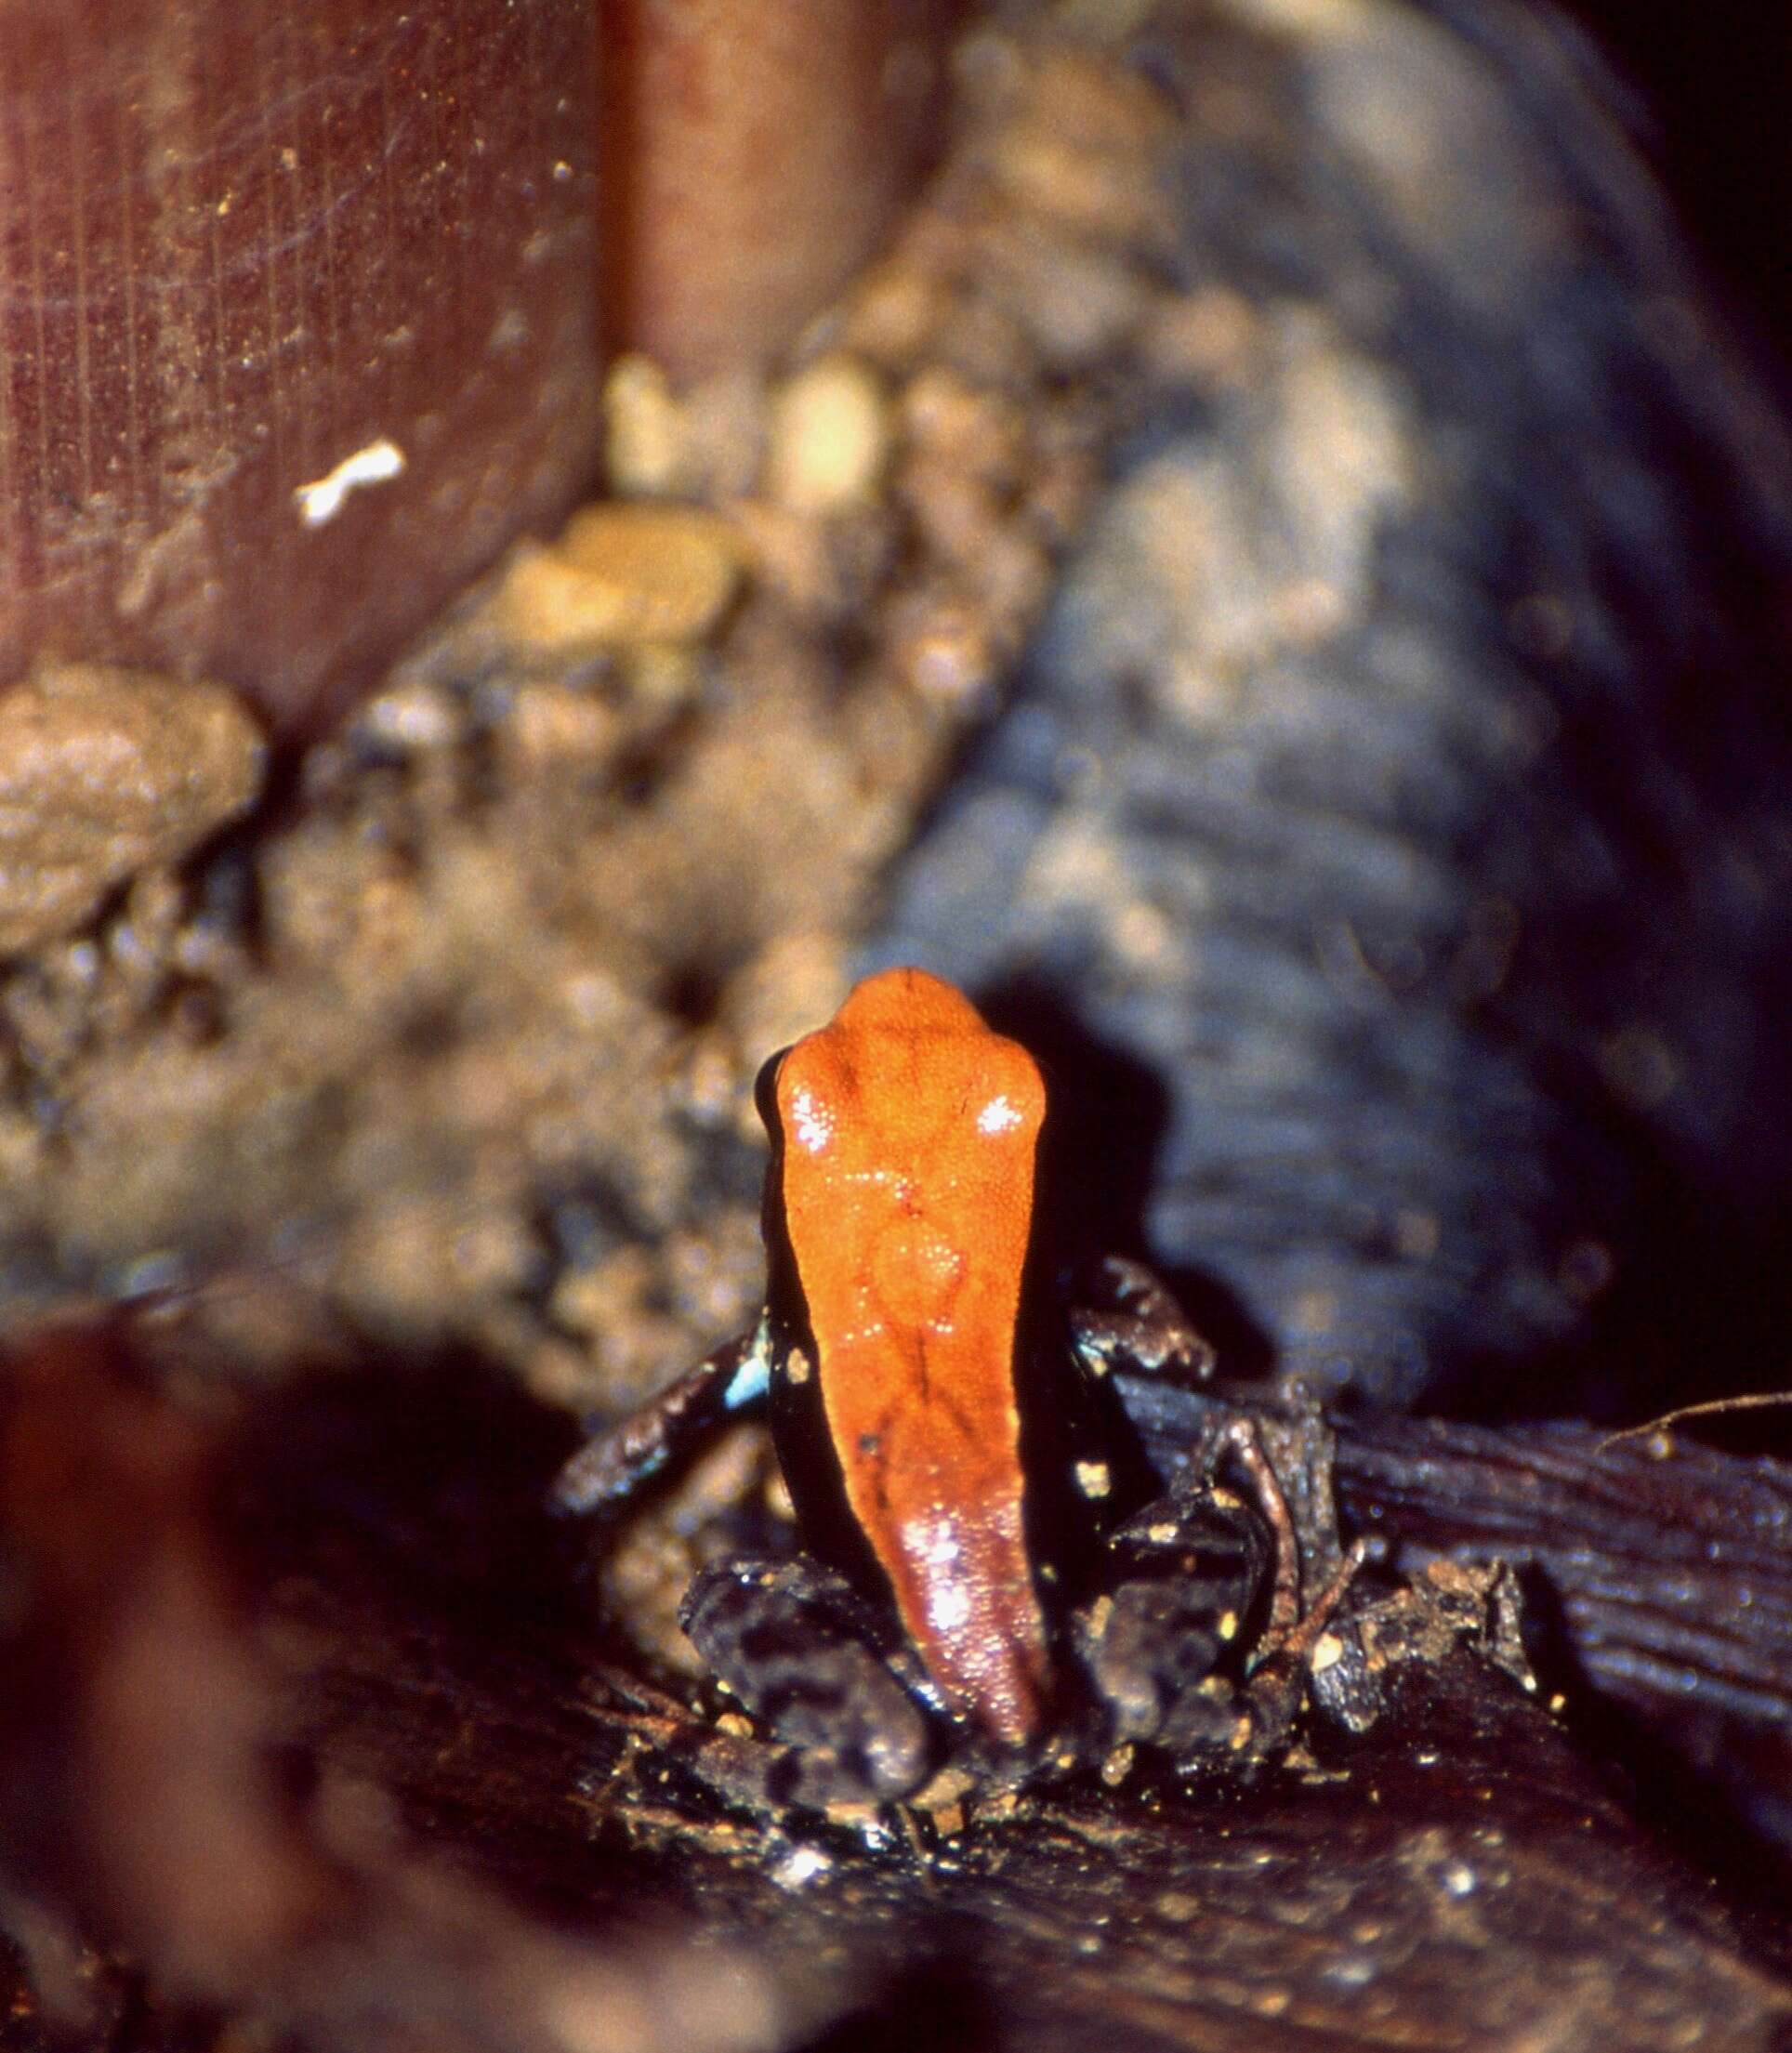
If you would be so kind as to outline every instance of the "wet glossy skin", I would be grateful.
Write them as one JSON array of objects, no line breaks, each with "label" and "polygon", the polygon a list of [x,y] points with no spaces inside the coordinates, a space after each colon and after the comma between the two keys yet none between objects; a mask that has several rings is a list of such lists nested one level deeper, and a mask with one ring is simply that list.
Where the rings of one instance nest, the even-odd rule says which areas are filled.
[{"label": "wet glossy skin", "polygon": [[[692,1580],[679,1614],[695,1648],[773,1744],[704,1770],[725,1796],[771,1812],[900,1800],[923,1787],[943,1737],[927,1715],[944,1705],[1007,1760],[973,1744],[960,1757],[986,1774],[1093,1758],[1087,1744],[1154,1747],[1189,1773],[1219,1760],[1239,1774],[1285,1745],[1302,1699],[1304,1665],[1364,1555],[1361,1541],[1302,1616],[1300,1546],[1285,1496],[1249,1416],[1236,1413],[1203,1438],[1166,1494],[1140,1509],[1120,1501],[1104,1448],[1075,1434],[1030,1442],[1061,1513],[1071,1484],[1101,1538],[1102,1590],[1092,1604],[1072,1599],[1060,1625],[1073,1666],[1046,1750],[1049,1642],[1026,1544],[1016,1370],[1044,1086],[1026,1052],[991,1031],[963,995],[922,971],[902,968],[861,983],[831,1023],[771,1059],[760,1076],[760,1101],[774,1145],[767,1186],[768,1304],[755,1328],[714,1351],[634,1415],[602,1428],[560,1470],[549,1499],[561,1512],[614,1512],[710,1431],[771,1402],[774,1439],[809,1547],[787,1560],[713,1560]],[[1110,1255],[1084,1278],[1095,1300],[1060,1307],[1066,1416],[1113,1371],[1201,1382],[1214,1355],[1161,1283],[1138,1263]],[[899,1640],[864,1584],[876,1572],[889,1583],[903,1630]],[[1222,1464],[1238,1473],[1251,1503],[1215,1486]],[[1243,1643],[1240,1624],[1261,1606],[1261,1631]]]},{"label": "wet glossy skin", "polygon": [[824,1412],[852,1514],[890,1584],[903,1625],[947,1700],[997,1740],[1020,1745],[1037,1732],[1048,1670],[1047,1637],[1025,1545],[1015,1364],[1017,1321],[1033,1212],[1034,1159],[1046,1097],[1037,1067],[1020,1046],[991,1032],[962,994],[924,972],[905,967],[873,977],[855,989],[831,1024],[793,1046],[777,1067],[774,1099],[783,1151],[777,1194],[814,1344]]}]

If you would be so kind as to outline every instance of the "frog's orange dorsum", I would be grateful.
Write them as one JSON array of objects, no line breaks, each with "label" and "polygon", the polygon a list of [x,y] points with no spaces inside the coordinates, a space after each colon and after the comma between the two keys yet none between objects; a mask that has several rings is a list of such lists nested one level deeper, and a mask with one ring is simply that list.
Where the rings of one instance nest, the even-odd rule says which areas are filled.
[{"label": "frog's orange dorsum", "polygon": [[[1056,1325],[1022,1317],[1045,1093],[1038,1070],[1021,1046],[991,1032],[966,997],[918,968],[875,975],[853,991],[834,1020],[763,1065],[757,1094],[773,1145],[764,1191],[768,1292],[757,1326],[717,1349],[634,1414],[603,1428],[560,1469],[550,1500],[563,1511],[613,1510],[727,1419],[770,1405],[774,1441],[805,1545],[774,1559],[713,1559],[687,1589],[679,1617],[697,1652],[773,1742],[748,1793],[737,1754],[718,1751],[713,1785],[729,1802],[823,1810],[899,1801],[927,1788],[946,1740],[965,1772],[1026,1777],[1155,1748],[1179,1770],[1245,1771],[1287,1748],[1320,1639],[1366,1553],[1358,1539],[1311,1603],[1303,1603],[1301,1537],[1250,1415],[1219,1402],[1162,1496],[1140,1498],[1124,1440],[1094,1438],[1108,1377],[1205,1379],[1214,1353],[1147,1268],[1111,1255],[1088,1273],[1095,1301],[1065,1300]],[[1050,1640],[1028,1549],[1028,1525],[1058,1551],[1040,1582],[1058,1601],[1060,1638]],[[1254,1503],[1215,1483],[1222,1461],[1237,1471]],[[1034,1496],[1022,1502],[1023,1387]]]},{"label": "frog's orange dorsum", "polygon": [[1035,1148],[1046,1105],[1042,1078],[1025,1049],[991,1031],[963,994],[917,968],[896,968],[861,982],[830,1024],[794,1045],[776,1068],[774,1101],[783,1151],[778,1202],[814,1346],[822,1404],[851,1513],[891,1586],[903,1623],[942,1691],[995,1737],[1017,1745],[1037,1731],[1048,1665],[1046,1633],[1023,1536],[1016,1338],[1033,1210]]}]

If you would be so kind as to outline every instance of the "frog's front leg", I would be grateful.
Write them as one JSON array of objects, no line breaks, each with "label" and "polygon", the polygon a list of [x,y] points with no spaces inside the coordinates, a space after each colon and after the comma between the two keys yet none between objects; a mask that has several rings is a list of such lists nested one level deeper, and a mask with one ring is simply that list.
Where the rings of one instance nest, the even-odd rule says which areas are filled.
[{"label": "frog's front leg", "polygon": [[596,1432],[561,1467],[549,1489],[549,1507],[563,1513],[580,1514],[614,1509],[626,1504],[645,1482],[681,1454],[694,1451],[727,1419],[762,1403],[768,1388],[773,1348],[768,1319],[763,1315],[755,1329],[717,1349],[632,1415]]},{"label": "frog's front leg", "polygon": [[1166,1376],[1192,1385],[1207,1379],[1216,1362],[1215,1350],[1191,1322],[1167,1287],[1146,1264],[1112,1255],[1096,1264],[1091,1276],[1077,1279],[1092,1287],[1079,1293],[1069,1315],[1073,1353],[1085,1372],[1099,1382],[1116,1368]]},{"label": "frog's front leg", "polygon": [[806,1556],[784,1562],[733,1561],[712,1565],[695,1577],[680,1607],[680,1623],[708,1667],[770,1733],[762,1793],[768,1804],[817,1809],[890,1802],[917,1789],[932,1766],[934,1738],[921,1704],[895,1671],[906,1664],[913,1686],[923,1680],[909,1655],[839,1573]]}]

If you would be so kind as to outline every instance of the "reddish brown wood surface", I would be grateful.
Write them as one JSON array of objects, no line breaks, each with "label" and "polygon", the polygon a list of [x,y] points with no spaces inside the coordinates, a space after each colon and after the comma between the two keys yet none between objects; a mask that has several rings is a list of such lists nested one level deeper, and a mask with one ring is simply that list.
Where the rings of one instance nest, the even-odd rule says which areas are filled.
[{"label": "reddish brown wood surface", "polygon": [[[283,725],[315,728],[354,677],[414,628],[518,529],[562,511],[592,469],[597,417],[593,32],[586,0],[427,0],[404,8],[358,0],[10,0],[0,14],[0,682],[43,653],[113,659],[239,683]],[[365,451],[364,482],[333,501],[327,483]]]}]

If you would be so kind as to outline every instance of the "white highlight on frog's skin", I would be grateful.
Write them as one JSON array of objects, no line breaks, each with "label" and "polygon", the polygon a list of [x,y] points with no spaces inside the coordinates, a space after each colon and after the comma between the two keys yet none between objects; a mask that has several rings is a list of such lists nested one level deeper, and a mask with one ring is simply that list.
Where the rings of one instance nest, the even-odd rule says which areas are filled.
[{"label": "white highlight on frog's skin", "polygon": [[928,1611],[929,1624],[938,1633],[954,1632],[967,1622],[970,1609],[969,1594],[962,1584],[953,1581],[935,1586],[929,1593]]},{"label": "white highlight on frog's skin", "polygon": [[335,518],[350,494],[367,484],[391,480],[404,473],[407,459],[400,446],[384,435],[343,459],[323,478],[295,488],[293,495],[303,525],[313,528],[325,525]]},{"label": "white highlight on frog's skin", "polygon": [[773,1349],[768,1318],[762,1315],[753,1336],[751,1348],[731,1375],[722,1392],[722,1404],[725,1411],[732,1412],[756,1403],[765,1397],[769,1389]]},{"label": "white highlight on frog's skin", "polygon": [[988,1101],[977,1114],[976,1126],[981,1133],[993,1137],[1011,1130],[1021,1123],[1022,1115],[1005,1094],[998,1094]]},{"label": "white highlight on frog's skin", "polygon": [[929,1624],[936,1632],[949,1633],[962,1626],[970,1615],[970,1592],[954,1573],[963,1553],[956,1519],[947,1514],[911,1522],[903,1531],[904,1551],[920,1565],[927,1584],[927,1616]]},{"label": "white highlight on frog's skin", "polygon": [[806,1089],[798,1089],[792,1096],[791,1111],[796,1140],[810,1152],[818,1152],[826,1146],[833,1135],[834,1125],[830,1107],[816,1099]]},{"label": "white highlight on frog's skin", "polygon": [[757,1352],[747,1358],[736,1370],[725,1388],[722,1401],[724,1409],[732,1412],[756,1403],[766,1395],[769,1388],[769,1361],[766,1355]]}]

